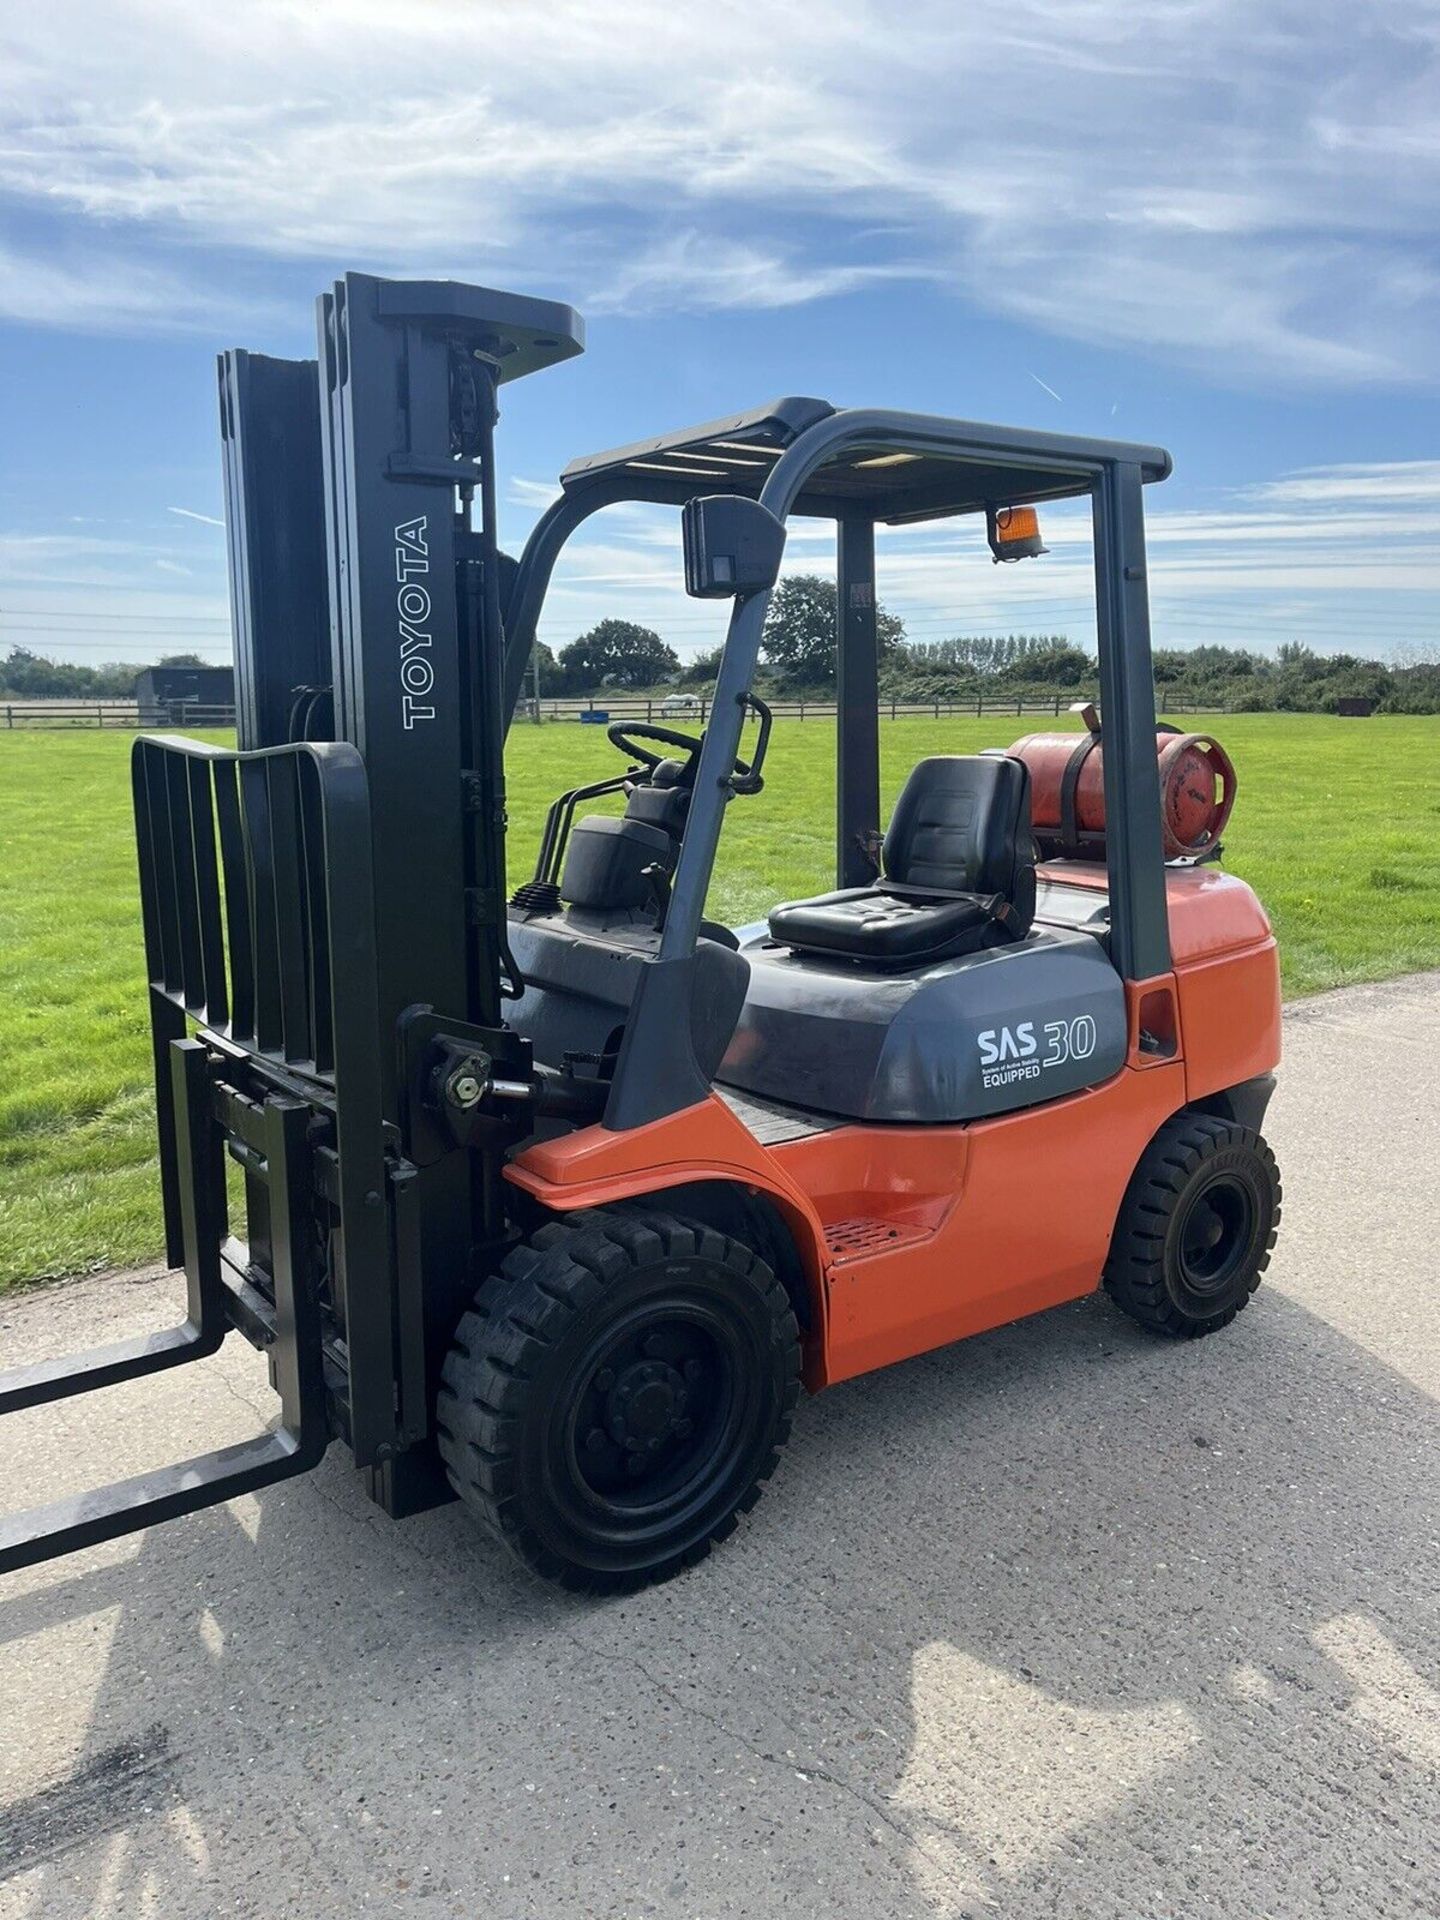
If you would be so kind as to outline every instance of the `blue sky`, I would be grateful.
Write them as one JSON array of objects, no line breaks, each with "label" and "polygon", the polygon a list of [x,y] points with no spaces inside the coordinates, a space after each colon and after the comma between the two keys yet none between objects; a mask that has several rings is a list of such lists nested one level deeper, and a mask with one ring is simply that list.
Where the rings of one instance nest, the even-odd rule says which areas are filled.
[{"label": "blue sky", "polygon": [[[85,660],[153,655],[157,641],[229,654],[212,357],[224,345],[313,353],[312,295],[344,268],[462,278],[570,299],[588,318],[585,358],[508,389],[500,444],[506,544],[518,545],[568,457],[791,392],[1157,442],[1175,454],[1176,477],[1149,495],[1156,641],[1311,642],[1393,657],[1435,656],[1440,620],[1440,2],[1009,0],[1004,7],[729,0],[704,9],[646,0],[505,4],[252,4],[231,9],[56,0],[0,25],[0,638]],[[881,592],[919,638],[1037,626],[1089,638],[1087,530],[1074,511],[1047,515],[1048,559],[998,571],[966,524],[881,538]],[[604,612],[648,620],[684,651],[718,637],[716,610],[684,599],[670,516],[619,509],[567,554],[543,632],[560,645]],[[828,536],[798,527],[789,564],[823,563]]]}]

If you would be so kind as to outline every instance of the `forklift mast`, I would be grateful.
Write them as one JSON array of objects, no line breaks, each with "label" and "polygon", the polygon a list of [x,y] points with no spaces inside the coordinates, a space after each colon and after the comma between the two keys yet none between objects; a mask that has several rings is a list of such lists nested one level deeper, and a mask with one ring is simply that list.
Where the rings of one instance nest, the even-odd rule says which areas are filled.
[{"label": "forklift mast", "polygon": [[[494,442],[499,387],[583,351],[582,322],[568,307],[449,282],[395,282],[349,273],[318,300],[318,359],[292,362],[236,350],[220,356],[219,392],[237,680],[237,751],[177,738],[137,741],[133,783],[155,1063],[160,1169],[169,1262],[187,1272],[187,1320],[170,1332],[0,1375],[0,1412],[40,1405],[209,1355],[234,1328],[267,1353],[282,1415],[277,1433],[0,1522],[0,1572],[250,1491],[313,1466],[335,1435],[347,1441],[375,1499],[396,1516],[451,1497],[426,1439],[443,1349],[483,1261],[505,1234],[500,1164],[518,1123],[476,1121],[459,1149],[425,1106],[426,1074],[462,1074],[469,1062],[528,1065],[528,1052],[500,1026],[505,980],[502,567],[497,541]],[[226,1163],[244,1180],[244,1225],[231,1219]]]},{"label": "forklift mast", "polygon": [[[421,1001],[493,1026],[500,1022],[504,801],[499,704],[502,649],[493,447],[499,385],[581,351],[581,321],[567,307],[447,282],[391,282],[351,273],[318,299],[319,362],[280,362],[238,352],[222,355],[220,372],[228,525],[233,529],[237,678],[243,688],[238,743],[243,752],[291,742],[299,689],[329,687],[334,724],[304,736],[349,741],[364,759],[371,801],[375,886],[384,910],[378,934],[382,1021],[388,1034],[404,1008]],[[329,609],[324,653],[315,648],[316,609]],[[386,1059],[387,1092],[393,1092],[393,1060]]]}]

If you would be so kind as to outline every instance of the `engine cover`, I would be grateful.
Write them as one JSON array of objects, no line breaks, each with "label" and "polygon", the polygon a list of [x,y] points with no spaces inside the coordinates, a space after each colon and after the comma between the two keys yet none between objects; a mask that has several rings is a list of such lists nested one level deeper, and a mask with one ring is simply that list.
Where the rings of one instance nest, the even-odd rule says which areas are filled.
[{"label": "engine cover", "polygon": [[1127,1052],[1127,1017],[1122,983],[1095,933],[1038,927],[1025,940],[899,975],[789,950],[771,941],[765,929],[745,929],[741,950],[751,967],[747,997],[717,1077],[723,1084],[782,1103],[855,1120],[936,1124],[977,1119],[1034,1105],[1095,1085],[1120,1069]]}]

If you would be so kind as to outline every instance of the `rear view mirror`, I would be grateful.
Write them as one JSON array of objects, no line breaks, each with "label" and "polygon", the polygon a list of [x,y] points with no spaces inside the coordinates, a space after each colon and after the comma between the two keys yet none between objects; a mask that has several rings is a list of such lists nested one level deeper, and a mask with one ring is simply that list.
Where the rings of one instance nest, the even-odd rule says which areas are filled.
[{"label": "rear view mirror", "polygon": [[786,537],[784,523],[757,501],[741,495],[718,494],[691,499],[682,509],[682,529],[687,593],[694,597],[731,597],[773,587],[777,578]]}]

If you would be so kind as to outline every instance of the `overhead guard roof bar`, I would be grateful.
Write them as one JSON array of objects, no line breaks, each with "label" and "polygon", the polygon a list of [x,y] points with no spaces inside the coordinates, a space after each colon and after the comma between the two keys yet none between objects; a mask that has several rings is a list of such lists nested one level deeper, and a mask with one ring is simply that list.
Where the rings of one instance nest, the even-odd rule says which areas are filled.
[{"label": "overhead guard roof bar", "polygon": [[[567,495],[605,478],[613,485],[623,476],[629,498],[670,504],[696,493],[724,489],[759,498],[783,452],[824,422],[844,420],[847,426],[830,453],[811,464],[785,511],[834,518],[859,509],[877,521],[898,524],[981,510],[989,505],[1026,503],[1086,495],[1099,462],[1116,459],[1139,467],[1147,482],[1170,474],[1170,456],[1157,447],[1044,434],[934,416],[855,410],[840,413],[823,400],[789,397],[760,408],[576,460],[560,478]],[[903,447],[895,437],[900,421],[911,430]]]}]

